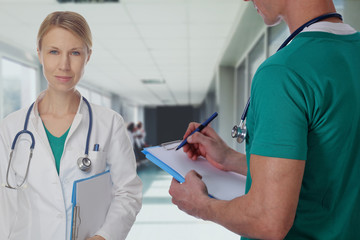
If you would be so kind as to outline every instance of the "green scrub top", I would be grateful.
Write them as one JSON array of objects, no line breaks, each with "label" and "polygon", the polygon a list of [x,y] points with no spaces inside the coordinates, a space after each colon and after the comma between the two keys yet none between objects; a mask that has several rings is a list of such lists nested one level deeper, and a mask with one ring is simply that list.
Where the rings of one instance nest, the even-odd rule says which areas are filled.
[{"label": "green scrub top", "polygon": [[348,35],[338,35],[322,32],[305,32],[299,34],[289,45],[265,61],[259,68],[254,77],[251,89],[251,100],[246,124],[248,132],[246,149],[248,162],[247,193],[251,187],[250,154],[272,157],[302,160],[306,163],[294,224],[285,239],[360,239],[360,233],[360,96],[360,33]]},{"label": "green scrub top", "polygon": [[60,161],[62,156],[65,143],[67,136],[69,132],[70,128],[61,136],[60,137],[56,137],[51,134],[45,126],[43,123],[49,142],[50,146],[54,156],[55,160],[56,169],[59,175],[60,167]]}]

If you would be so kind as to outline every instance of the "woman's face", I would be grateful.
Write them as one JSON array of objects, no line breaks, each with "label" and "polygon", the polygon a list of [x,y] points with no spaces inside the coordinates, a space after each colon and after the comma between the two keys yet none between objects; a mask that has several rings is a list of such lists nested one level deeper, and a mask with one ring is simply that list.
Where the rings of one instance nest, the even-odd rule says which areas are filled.
[{"label": "woman's face", "polygon": [[76,85],[83,75],[85,66],[89,59],[91,54],[88,50],[84,42],[78,37],[69,31],[59,27],[54,27],[47,32],[44,36],[41,43],[41,50],[38,48],[38,56],[43,68],[44,75],[48,82],[48,88],[57,91],[73,91]]}]

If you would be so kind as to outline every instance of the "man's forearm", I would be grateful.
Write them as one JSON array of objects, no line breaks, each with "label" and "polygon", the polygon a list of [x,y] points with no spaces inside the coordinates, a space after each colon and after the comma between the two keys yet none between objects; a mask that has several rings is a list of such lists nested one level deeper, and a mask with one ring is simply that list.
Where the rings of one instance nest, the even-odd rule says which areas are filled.
[{"label": "man's forearm", "polygon": [[230,201],[225,201],[209,198],[207,202],[203,206],[203,210],[199,215],[202,219],[212,221],[221,225],[231,231],[245,237],[259,239],[283,239],[288,230],[288,229],[274,220],[274,216],[272,212],[261,204],[253,199],[248,194]]},{"label": "man's forearm", "polygon": [[234,199],[230,201],[222,201],[210,198],[204,198],[195,204],[202,210],[198,213],[201,218],[215,222],[240,235],[258,239],[283,239],[291,228],[294,221],[296,212],[303,175],[305,167],[305,162],[300,160],[266,157],[255,155],[251,155],[251,168],[252,184],[249,192],[245,195]]},{"label": "man's forearm", "polygon": [[242,175],[246,176],[247,174],[247,168],[246,155],[238,152],[232,149],[231,149],[228,154],[226,160],[226,170],[231,171],[242,174]]}]

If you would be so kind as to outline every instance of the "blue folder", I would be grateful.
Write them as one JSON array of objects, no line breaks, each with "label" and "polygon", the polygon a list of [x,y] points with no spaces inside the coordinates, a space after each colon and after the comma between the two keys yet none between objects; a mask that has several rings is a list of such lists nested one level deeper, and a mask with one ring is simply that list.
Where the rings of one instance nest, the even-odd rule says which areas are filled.
[{"label": "blue folder", "polygon": [[106,217],[112,198],[112,184],[109,170],[102,173],[86,178],[77,180],[73,182],[72,203],[72,210],[71,233],[71,240],[81,239],[85,239],[100,229]]}]

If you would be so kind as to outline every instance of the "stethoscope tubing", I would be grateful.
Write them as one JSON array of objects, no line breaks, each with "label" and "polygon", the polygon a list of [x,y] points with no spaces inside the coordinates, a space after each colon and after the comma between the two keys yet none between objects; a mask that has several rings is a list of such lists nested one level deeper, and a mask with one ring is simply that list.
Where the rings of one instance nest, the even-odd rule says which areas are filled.
[{"label": "stethoscope tubing", "polygon": [[32,104],[29,108],[27,112],[24,125],[24,129],[17,133],[12,143],[11,150],[14,150],[15,148],[16,143],[18,138],[21,134],[28,134],[30,135],[32,140],[32,145],[31,143],[30,149],[34,149],[35,145],[35,140],[33,134],[29,131],[27,129],[30,116],[31,110],[33,109],[34,103],[32,103]]},{"label": "stethoscope tubing", "polygon": [[328,13],[312,19],[301,26],[292,33],[283,43],[278,49],[277,51],[279,51],[283,48],[288,45],[288,43],[300,33],[304,28],[308,27],[313,24],[323,20],[326,19],[334,17],[343,20],[342,15],[341,15],[337,13]]},{"label": "stethoscope tubing", "polygon": [[[288,43],[296,37],[304,28],[308,27],[313,24],[328,18],[330,18],[334,17],[343,20],[342,16],[340,14],[336,13],[328,13],[312,19],[301,26],[292,33],[283,43],[278,49],[277,52],[284,48],[284,47],[288,45]],[[247,115],[250,104],[250,101],[251,97],[249,97],[249,98],[242,114],[240,124],[237,126],[241,128],[241,130],[245,130],[245,135],[241,135],[244,137],[241,141],[238,140],[239,143],[243,142],[245,138],[246,136],[245,123],[244,124]],[[232,132],[235,131],[233,127]],[[236,131],[239,132],[241,131]]]},{"label": "stethoscope tubing", "polygon": [[[6,174],[6,183],[7,183],[6,187],[12,189],[16,189],[22,186],[27,178],[29,170],[29,168],[33,153],[33,150],[35,146],[35,139],[31,131],[27,130],[29,120],[31,111],[33,109],[34,103],[29,107],[29,108],[27,112],[24,125],[24,129],[17,133],[12,143],[11,149],[10,153],[8,166]],[[30,135],[31,139],[31,143],[29,157],[27,166],[25,176],[22,182],[16,187],[11,186],[9,182],[9,173],[13,155],[17,140],[21,134],[26,134]]]},{"label": "stethoscope tubing", "polygon": [[241,121],[245,121],[245,117],[246,118],[249,107],[250,101],[250,97],[249,97],[246,105],[243,112],[241,117]]},{"label": "stethoscope tubing", "polygon": [[[6,183],[7,183],[6,187],[12,189],[16,189],[21,187],[25,182],[27,178],[29,170],[30,163],[33,155],[33,151],[35,147],[35,139],[33,134],[31,131],[27,130],[31,112],[35,103],[35,101],[29,108],[27,112],[24,125],[24,129],[18,132],[15,137],[12,143],[7,171],[6,176]],[[28,134],[31,138],[30,154],[29,155],[28,164],[26,170],[25,176],[23,180],[20,184],[15,187],[11,186],[9,183],[9,173],[13,155],[17,141],[20,135],[22,135],[23,134]],[[91,163],[90,159],[88,159],[89,147],[90,139],[92,130],[93,120],[92,110],[90,105],[88,101],[85,97],[82,97],[88,108],[89,114],[89,126],[86,140],[85,153],[85,158]],[[79,166],[80,170],[86,171],[89,169],[84,170]]]},{"label": "stethoscope tubing", "polygon": [[93,119],[92,110],[90,105],[87,99],[83,97],[83,99],[86,104],[88,108],[89,114],[89,124],[87,137],[86,142],[85,150],[85,154],[86,158],[88,156],[89,148],[90,139],[92,130]]}]

